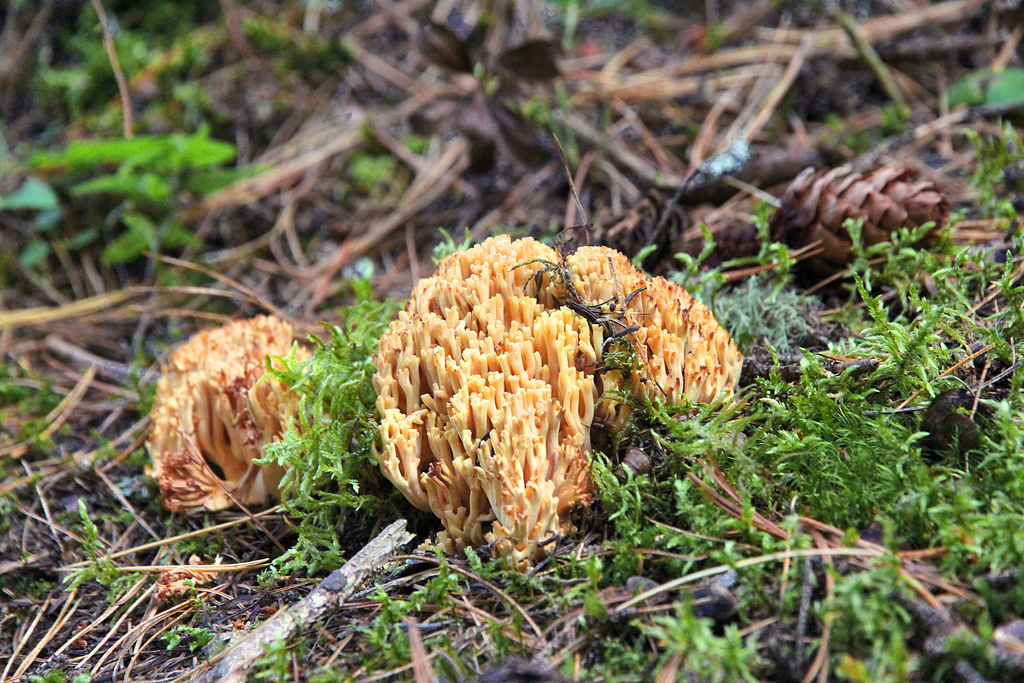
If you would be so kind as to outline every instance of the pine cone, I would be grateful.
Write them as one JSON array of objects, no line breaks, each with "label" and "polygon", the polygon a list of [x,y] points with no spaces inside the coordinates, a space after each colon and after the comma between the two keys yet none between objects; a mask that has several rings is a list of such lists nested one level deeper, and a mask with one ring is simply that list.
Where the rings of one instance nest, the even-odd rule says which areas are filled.
[{"label": "pine cone", "polygon": [[[949,200],[929,181],[909,182],[915,172],[911,169],[884,168],[869,174],[852,173],[848,166],[835,169],[819,171],[807,169],[792,182],[785,193],[782,206],[770,219],[772,239],[784,242],[793,248],[799,248],[820,240],[824,251],[802,262],[802,267],[807,274],[817,277],[827,277],[843,270],[851,259],[851,239],[843,224],[847,218],[864,219],[862,238],[866,246],[890,240],[891,232],[902,227],[916,227],[934,220],[936,229],[945,224],[949,213]],[[924,240],[929,241],[935,233],[934,228]]]}]

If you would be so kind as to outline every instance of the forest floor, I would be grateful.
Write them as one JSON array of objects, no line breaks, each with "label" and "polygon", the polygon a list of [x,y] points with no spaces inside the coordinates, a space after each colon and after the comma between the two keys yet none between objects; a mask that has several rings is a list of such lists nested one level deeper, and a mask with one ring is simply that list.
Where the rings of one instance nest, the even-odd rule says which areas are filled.
[{"label": "forest floor", "polygon": [[[1024,376],[1017,342],[1024,339],[1024,148],[1016,128],[1024,119],[1024,13],[1016,2],[986,0],[691,1],[297,0],[218,1],[45,0],[6,3],[0,18],[0,681],[212,681],[260,624],[285,611],[297,624],[227,676],[274,681],[945,681],[1019,680],[1024,674]],[[710,307],[746,357],[737,393],[710,405],[638,404],[630,424],[593,453],[595,503],[574,513],[575,531],[555,539],[545,560],[523,573],[484,548],[448,557],[429,546],[441,524],[397,495],[369,457],[375,421],[369,359],[397,306],[444,255],[505,233],[538,238],[568,254],[581,243],[613,246],[649,272],[679,282]],[[292,467],[281,505],[195,515],[164,508],[146,447],[157,380],[175,346],[200,331],[266,312],[294,324],[295,339],[316,349],[307,371],[339,390],[329,396],[285,372],[323,428],[290,437],[271,455]],[[336,596],[339,583],[323,581],[401,518],[417,543],[376,551],[372,577],[350,582],[343,602],[311,612],[309,596]],[[831,176],[800,173],[847,166]]]}]

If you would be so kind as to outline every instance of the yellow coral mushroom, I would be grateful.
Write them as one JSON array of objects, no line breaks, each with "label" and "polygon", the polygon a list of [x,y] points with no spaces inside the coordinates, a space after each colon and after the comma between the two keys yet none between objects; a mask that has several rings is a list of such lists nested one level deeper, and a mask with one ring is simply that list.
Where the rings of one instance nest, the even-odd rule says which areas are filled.
[{"label": "yellow coral mushroom", "polygon": [[279,497],[278,486],[285,470],[276,464],[256,465],[252,460],[264,456],[264,446],[278,439],[289,420],[296,414],[297,399],[278,382],[266,377],[268,355],[285,356],[292,350],[293,330],[290,324],[268,315],[229,323],[220,328],[199,333],[173,352],[159,382],[152,414],[152,426],[147,445],[154,465],[147,471],[159,485],[164,506],[174,511],[221,510],[236,504],[261,505]]},{"label": "yellow coral mushroom", "polygon": [[[618,426],[625,420],[629,407],[612,397],[623,390],[639,398],[659,396],[667,400],[711,401],[734,388],[740,373],[741,355],[706,307],[692,299],[680,286],[658,278],[648,279],[622,255],[605,247],[581,248],[563,260],[556,251],[533,240],[501,236],[443,260],[436,275],[418,282],[408,303],[380,342],[374,379],[381,419],[381,445],[374,453],[384,473],[415,506],[438,515],[444,527],[437,541],[449,552],[493,542],[496,552],[524,565],[542,555],[542,542],[570,530],[569,511],[591,501],[590,454],[592,425]],[[641,361],[639,371],[631,373],[603,368],[605,354],[617,341],[631,344]]]}]

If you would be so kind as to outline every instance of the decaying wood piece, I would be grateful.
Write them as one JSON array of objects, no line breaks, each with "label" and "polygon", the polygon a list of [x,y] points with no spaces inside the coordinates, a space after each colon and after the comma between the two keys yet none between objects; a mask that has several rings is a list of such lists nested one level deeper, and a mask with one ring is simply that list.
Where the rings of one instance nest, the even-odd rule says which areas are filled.
[{"label": "decaying wood piece", "polygon": [[249,670],[265,652],[265,647],[279,640],[288,640],[305,627],[327,616],[340,608],[369,574],[378,569],[400,548],[413,539],[414,535],[406,531],[406,520],[400,519],[392,523],[341,567],[333,572],[309,595],[294,605],[277,613],[243,640],[224,652],[213,669],[197,679],[201,683],[244,683]]}]

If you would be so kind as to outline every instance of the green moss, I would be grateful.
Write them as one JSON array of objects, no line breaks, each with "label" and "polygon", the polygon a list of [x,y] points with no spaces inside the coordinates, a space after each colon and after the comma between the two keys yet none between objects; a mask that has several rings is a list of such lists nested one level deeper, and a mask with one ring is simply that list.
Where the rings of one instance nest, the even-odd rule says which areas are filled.
[{"label": "green moss", "polygon": [[301,568],[313,572],[335,569],[343,562],[349,549],[344,540],[353,527],[360,527],[365,516],[371,516],[370,525],[405,507],[400,504],[389,508],[384,504],[390,499],[397,503],[400,496],[381,474],[370,453],[377,435],[376,393],[370,381],[375,370],[372,360],[379,340],[399,306],[393,302],[373,302],[368,282],[357,282],[358,303],[340,312],[340,324],[326,324],[328,339],[310,338],[316,348],[310,360],[283,359],[284,369],[273,372],[301,396],[302,435],[293,428],[288,430],[281,441],[268,447],[268,457],[289,468],[281,485],[283,497],[282,509],[294,520],[298,540],[294,546],[275,562],[275,572],[293,572]]},{"label": "green moss", "polygon": [[835,581],[834,597],[820,604],[819,618],[832,620],[833,628],[829,643],[833,653],[833,663],[841,679],[856,681],[906,681],[918,669],[906,645],[906,640],[913,627],[911,616],[901,602],[913,599],[906,578],[900,576],[895,563],[882,562],[867,571],[844,575],[832,574]]},{"label": "green moss", "polygon": [[721,636],[714,632],[712,619],[694,617],[691,601],[685,600],[677,603],[674,616],[654,616],[653,625],[642,628],[645,635],[662,641],[664,648],[658,664],[659,668],[665,668],[674,657],[680,656],[678,673],[693,679],[715,683],[746,681],[752,683],[758,680],[752,670],[757,658],[756,644],[744,641],[734,625],[727,626]]},{"label": "green moss", "polygon": [[[42,439],[41,435],[53,422],[47,417],[60,403],[64,397],[53,389],[54,382],[52,377],[30,373],[19,367],[10,365],[0,365],[0,445],[10,445],[21,442],[29,444],[33,453],[50,452],[54,445],[53,438]],[[16,459],[0,459],[0,475],[7,476],[8,470],[21,471]],[[57,435],[67,432],[69,428],[65,424]]]},{"label": "green moss", "polygon": [[[984,216],[991,217],[1013,219],[1017,216],[1017,212],[1009,198],[1005,197],[1000,189],[1005,183],[1020,189],[1020,170],[1024,164],[1024,145],[1012,124],[1005,122],[999,137],[984,137],[973,131],[968,131],[967,135],[974,145],[977,156],[977,165],[971,180],[973,185],[980,191],[979,203]],[[1007,169],[1017,169],[1017,179],[1009,180]]]},{"label": "green moss", "polygon": [[775,290],[764,279],[755,276],[748,279],[733,289],[718,295],[713,302],[716,318],[742,349],[749,348],[752,343],[762,339],[773,348],[787,353],[802,343],[812,332],[807,315],[822,308],[820,302],[815,298],[802,295],[791,289]]},{"label": "green moss", "polygon": [[214,638],[214,634],[205,628],[199,628],[186,625],[177,625],[164,632],[161,637],[165,642],[168,650],[174,649],[180,645],[186,646],[191,653],[204,647]]},{"label": "green moss", "polygon": [[300,660],[306,649],[306,644],[303,640],[291,644],[281,638],[272,643],[264,645],[265,653],[256,663],[253,671],[248,678],[255,681],[264,681],[270,683],[279,683],[283,681],[292,680],[299,675],[299,671],[293,670],[293,665]]}]

